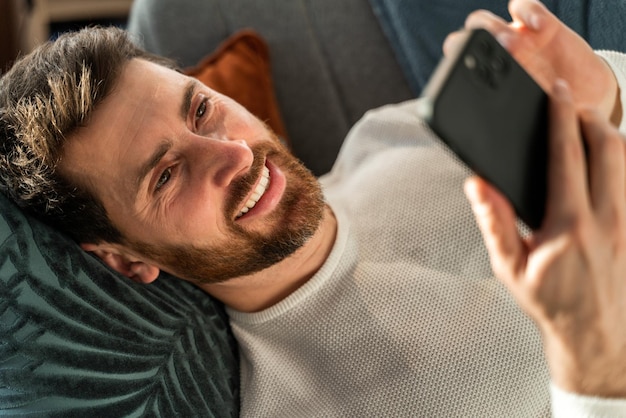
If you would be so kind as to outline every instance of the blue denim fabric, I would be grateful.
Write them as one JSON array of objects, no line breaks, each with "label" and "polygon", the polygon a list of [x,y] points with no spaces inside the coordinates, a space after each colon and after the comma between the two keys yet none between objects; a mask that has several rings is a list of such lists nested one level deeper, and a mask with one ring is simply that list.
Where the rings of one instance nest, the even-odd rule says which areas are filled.
[{"label": "blue denim fabric", "polygon": [[[510,20],[506,0],[369,0],[374,12],[391,44],[414,94],[419,95],[423,87],[442,55],[442,45],[447,34],[462,27],[466,16],[472,11],[478,9],[487,9],[500,16]],[[596,49],[608,49],[626,51],[626,0],[547,0],[543,3],[564,22],[588,41]]]}]

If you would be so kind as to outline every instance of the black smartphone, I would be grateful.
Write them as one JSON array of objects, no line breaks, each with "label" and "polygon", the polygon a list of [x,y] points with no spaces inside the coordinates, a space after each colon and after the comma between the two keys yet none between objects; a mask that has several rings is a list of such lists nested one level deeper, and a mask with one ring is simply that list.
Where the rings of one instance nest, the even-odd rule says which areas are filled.
[{"label": "black smartphone", "polygon": [[544,217],[546,196],[548,143],[547,134],[547,95],[539,86],[487,30],[480,29],[467,32],[460,48],[442,60],[423,91],[419,107],[420,115],[449,148],[477,174],[499,189],[511,202],[521,220],[532,229],[539,228]]}]

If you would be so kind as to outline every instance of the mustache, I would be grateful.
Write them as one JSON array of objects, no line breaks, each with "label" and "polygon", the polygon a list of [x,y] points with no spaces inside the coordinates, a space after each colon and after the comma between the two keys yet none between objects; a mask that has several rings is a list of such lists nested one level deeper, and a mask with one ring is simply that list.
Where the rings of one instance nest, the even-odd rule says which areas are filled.
[{"label": "mustache", "polygon": [[225,204],[224,211],[226,219],[233,219],[240,208],[258,179],[259,179],[267,157],[276,153],[276,148],[271,144],[260,144],[252,148],[253,156],[253,162],[248,172],[242,176],[236,179],[231,183],[229,196]]}]

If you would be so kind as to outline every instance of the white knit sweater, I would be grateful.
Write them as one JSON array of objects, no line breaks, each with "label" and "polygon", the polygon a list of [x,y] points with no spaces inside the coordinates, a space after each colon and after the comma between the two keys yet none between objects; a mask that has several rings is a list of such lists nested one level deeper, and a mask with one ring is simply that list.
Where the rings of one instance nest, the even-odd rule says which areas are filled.
[{"label": "white knit sweater", "polygon": [[[253,314],[228,311],[241,349],[242,417],[546,417],[551,415],[550,382],[538,331],[491,272],[485,248],[461,186],[469,171],[441,145],[416,116],[415,100],[369,112],[348,135],[333,171],[322,179],[327,199],[338,219],[339,230],[332,253],[320,271],[295,293],[269,309]],[[554,416],[626,417],[626,400],[612,401],[571,395],[553,388],[552,405]],[[626,87],[626,59],[614,54],[609,56],[622,85]]]}]

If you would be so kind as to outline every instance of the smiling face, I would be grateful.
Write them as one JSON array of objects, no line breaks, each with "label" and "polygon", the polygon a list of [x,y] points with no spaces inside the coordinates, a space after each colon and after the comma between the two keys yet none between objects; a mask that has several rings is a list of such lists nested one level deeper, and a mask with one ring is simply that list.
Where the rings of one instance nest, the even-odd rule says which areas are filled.
[{"label": "smiling face", "polygon": [[125,237],[125,244],[93,244],[126,259],[129,263],[143,261],[189,280],[201,283],[218,282],[260,271],[292,254],[316,231],[321,220],[324,205],[318,182],[279,142],[267,127],[234,101],[177,72],[147,61],[133,59],[126,66],[114,90],[94,112],[86,127],[79,129],[65,146],[59,171],[90,190],[101,200],[112,222]]}]

